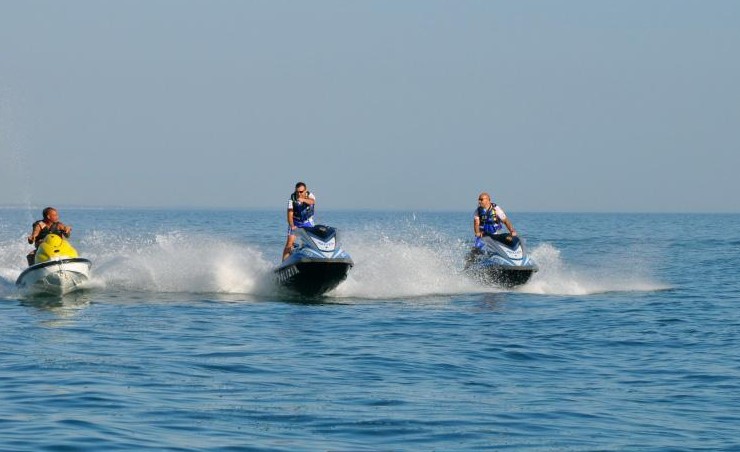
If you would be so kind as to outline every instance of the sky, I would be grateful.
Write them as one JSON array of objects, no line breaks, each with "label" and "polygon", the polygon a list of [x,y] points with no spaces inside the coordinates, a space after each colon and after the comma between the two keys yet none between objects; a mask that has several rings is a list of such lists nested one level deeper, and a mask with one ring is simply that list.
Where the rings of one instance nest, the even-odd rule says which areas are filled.
[{"label": "sky", "polygon": [[0,206],[40,206],[190,208],[283,208],[297,181],[305,181],[323,209],[474,210],[478,193],[488,191],[507,212],[740,212],[740,2],[732,0],[474,1],[405,0],[331,1],[238,0],[22,1],[0,0]]}]

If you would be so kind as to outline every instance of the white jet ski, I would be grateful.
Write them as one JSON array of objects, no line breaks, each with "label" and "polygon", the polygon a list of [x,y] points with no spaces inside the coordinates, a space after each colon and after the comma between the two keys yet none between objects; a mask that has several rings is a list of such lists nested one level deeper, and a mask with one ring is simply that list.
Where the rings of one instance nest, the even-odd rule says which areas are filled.
[{"label": "white jet ski", "polygon": [[74,247],[61,235],[51,233],[46,236],[39,246],[36,252],[34,263],[21,273],[16,282],[18,289],[25,295],[37,295],[44,294],[61,296],[82,289],[84,285],[90,278],[91,263],[88,259],[80,258]]}]

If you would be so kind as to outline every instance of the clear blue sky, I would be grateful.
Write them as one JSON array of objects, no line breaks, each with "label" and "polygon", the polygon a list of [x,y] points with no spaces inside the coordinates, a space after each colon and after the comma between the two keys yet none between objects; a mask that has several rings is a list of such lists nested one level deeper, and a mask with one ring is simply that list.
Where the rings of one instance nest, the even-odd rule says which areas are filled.
[{"label": "clear blue sky", "polygon": [[305,180],[318,197],[320,208],[473,210],[478,192],[488,190],[508,211],[740,212],[740,1],[436,1],[432,0],[386,1],[0,1],[0,205],[281,208],[297,180]]}]

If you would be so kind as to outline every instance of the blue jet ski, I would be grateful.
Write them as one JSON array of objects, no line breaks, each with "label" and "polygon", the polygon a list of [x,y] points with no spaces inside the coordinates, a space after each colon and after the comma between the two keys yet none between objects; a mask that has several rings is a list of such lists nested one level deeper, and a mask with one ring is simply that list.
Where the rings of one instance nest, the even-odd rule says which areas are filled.
[{"label": "blue jet ski", "polygon": [[317,225],[309,228],[299,228],[295,230],[296,240],[291,255],[276,268],[274,272],[277,283],[293,292],[306,296],[315,296],[322,295],[335,288],[346,279],[348,271],[354,264],[350,256],[339,246],[336,229],[325,225]]},{"label": "blue jet ski", "polygon": [[476,238],[475,245],[467,257],[465,265],[465,272],[482,282],[487,284],[510,288],[525,284],[539,268],[526,252],[523,244],[519,237],[513,237],[509,234],[495,234]]}]

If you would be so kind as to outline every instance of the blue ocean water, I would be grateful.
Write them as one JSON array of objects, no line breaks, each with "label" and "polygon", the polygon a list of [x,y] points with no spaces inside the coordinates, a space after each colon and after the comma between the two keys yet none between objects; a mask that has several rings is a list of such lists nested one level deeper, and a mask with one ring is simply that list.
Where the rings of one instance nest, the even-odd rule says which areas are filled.
[{"label": "blue ocean water", "polygon": [[82,255],[93,260],[94,282],[89,290],[62,298],[22,298],[13,285],[24,266],[25,240],[37,211],[0,208],[0,450],[9,450],[477,450],[506,449],[549,450],[740,450],[740,215],[578,214],[510,213],[513,221],[541,268],[529,284],[511,291],[482,287],[460,273],[470,241],[472,213],[319,211],[318,221],[340,227],[342,243],[356,263],[345,283],[327,297],[309,300],[284,296],[271,285],[269,272],[277,264],[284,241],[284,211],[61,209],[62,220],[74,226],[73,241]]}]

